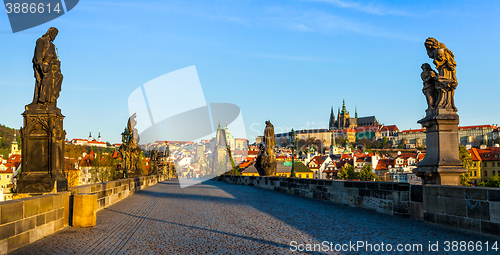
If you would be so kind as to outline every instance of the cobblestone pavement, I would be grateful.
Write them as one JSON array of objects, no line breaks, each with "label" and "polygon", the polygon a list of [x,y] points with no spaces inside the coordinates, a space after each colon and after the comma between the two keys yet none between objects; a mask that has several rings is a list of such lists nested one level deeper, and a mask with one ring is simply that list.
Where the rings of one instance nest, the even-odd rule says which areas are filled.
[{"label": "cobblestone pavement", "polygon": [[[483,243],[481,252],[466,252],[470,254],[485,254],[487,241],[491,254],[500,254],[491,250],[493,243],[499,240],[448,229],[411,219],[381,214],[370,211],[248,186],[234,185],[223,182],[211,181],[181,189],[176,179],[163,182],[136,193],[116,204],[97,212],[97,226],[92,228],[79,228],[67,227],[54,234],[15,251],[13,254],[308,254],[318,254],[319,252],[293,251],[309,247],[297,244],[315,245],[325,241],[330,242],[347,251],[326,251],[316,245],[316,251],[331,254],[456,254],[444,252],[445,241],[474,241],[474,250],[478,241]],[[422,252],[386,252],[388,243],[396,250],[398,244],[422,244]],[[349,243],[355,244],[359,240],[372,245],[372,251],[360,248],[356,252]],[[435,245],[438,241],[439,252],[429,252],[429,242]],[[380,245],[384,242],[384,251],[374,252]]]}]

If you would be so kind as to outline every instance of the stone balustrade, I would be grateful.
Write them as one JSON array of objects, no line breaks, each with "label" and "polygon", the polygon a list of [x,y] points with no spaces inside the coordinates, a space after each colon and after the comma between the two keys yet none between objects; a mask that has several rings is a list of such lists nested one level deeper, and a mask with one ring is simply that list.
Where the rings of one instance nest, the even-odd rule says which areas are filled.
[{"label": "stone balustrade", "polygon": [[155,184],[166,179],[165,175],[158,176],[147,176],[94,184],[82,186],[72,187],[66,192],[54,193],[0,202],[0,254],[4,254],[8,253],[53,233],[69,225],[72,217],[72,194],[85,193],[93,193],[97,194],[97,211],[115,203],[138,191]]},{"label": "stone balustrade", "polygon": [[431,223],[490,236],[500,237],[500,189],[458,186],[432,185],[412,185],[405,183],[325,180],[273,177],[239,176],[223,175],[220,180],[236,184],[254,186],[301,196],[324,200],[340,204],[367,209],[390,215],[396,215],[418,219]]}]

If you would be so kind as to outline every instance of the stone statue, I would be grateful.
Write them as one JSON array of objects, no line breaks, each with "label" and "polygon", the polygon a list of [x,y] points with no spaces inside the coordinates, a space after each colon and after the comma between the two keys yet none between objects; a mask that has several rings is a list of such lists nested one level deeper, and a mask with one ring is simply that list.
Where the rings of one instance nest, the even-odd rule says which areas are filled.
[{"label": "stone statue", "polygon": [[426,97],[428,107],[425,117],[418,121],[426,130],[426,144],[427,152],[424,159],[417,163],[417,167],[413,171],[417,177],[422,178],[422,184],[456,185],[460,185],[460,174],[467,172],[459,158],[459,150],[458,131],[459,117],[457,113],[457,109],[454,104],[454,91],[458,84],[455,70],[456,64],[453,53],[447,49],[445,45],[430,37],[424,43],[428,56],[432,58],[438,72],[433,71],[429,64],[425,63],[421,66],[422,70],[421,76],[423,83],[423,92]]},{"label": "stone statue", "polygon": [[129,133],[131,138],[130,139],[136,145],[138,144],[140,140],[140,135],[139,137],[138,131],[135,127],[137,123],[137,121],[135,120],[137,116],[135,112],[129,119],[127,124],[127,128],[128,132]]},{"label": "stone statue", "polygon": [[55,47],[52,42],[56,37],[59,31],[52,26],[41,38],[37,39],[32,62],[36,80],[33,100],[30,104],[26,105],[23,113],[24,123],[21,129],[22,151],[21,173],[17,185],[19,193],[28,193],[39,194],[44,193],[59,192],[67,190],[68,182],[64,174],[65,166],[65,140],[66,132],[63,127],[63,121],[64,117],[57,105],[57,101],[61,88],[63,77],[60,70],[60,64]]},{"label": "stone statue", "polygon": [[[430,86],[433,82],[435,88],[437,97],[433,105],[429,105],[429,109],[439,108],[443,108],[452,110],[456,112],[457,110],[454,104],[454,92],[458,84],[456,76],[456,64],[453,53],[442,43],[431,37],[430,37],[425,41],[425,45],[429,58],[432,58],[438,72],[437,76],[433,77],[430,71],[426,76],[429,80],[424,82],[424,90],[426,85]],[[429,97],[424,91],[424,93],[428,99],[433,97]],[[430,89],[426,89],[427,92],[430,92]],[[423,72],[421,76],[424,76]]]},{"label": "stone statue", "polygon": [[122,158],[125,162],[125,166],[127,167],[129,177],[137,177],[142,175],[140,155],[142,151],[138,146],[140,140],[137,129],[134,127],[137,123],[136,118],[136,112],[128,119],[126,130],[128,134],[128,140],[124,139],[122,144],[119,149],[120,155],[121,153]]},{"label": "stone statue", "polygon": [[264,132],[264,143],[261,143],[259,147],[259,152],[256,161],[255,166],[260,176],[276,176],[277,164],[274,148],[275,144],[274,131],[274,126],[269,122],[271,121],[266,121],[266,126]]},{"label": "stone statue", "polygon": [[426,97],[427,102],[428,106],[428,109],[433,109],[435,108],[435,104],[437,97],[437,92],[435,84],[435,80],[434,80],[437,76],[436,72],[432,69],[430,65],[426,63],[425,63],[421,65],[422,70],[421,77],[422,78],[424,87],[423,87],[422,91]]},{"label": "stone statue", "polygon": [[34,72],[34,77],[36,78],[36,82],[34,96],[32,104],[51,105],[56,106],[56,100],[58,99],[63,78],[60,68],[60,62],[57,55],[55,45],[52,43],[58,34],[58,30],[52,26],[42,37],[37,40],[33,60],[32,60]]}]

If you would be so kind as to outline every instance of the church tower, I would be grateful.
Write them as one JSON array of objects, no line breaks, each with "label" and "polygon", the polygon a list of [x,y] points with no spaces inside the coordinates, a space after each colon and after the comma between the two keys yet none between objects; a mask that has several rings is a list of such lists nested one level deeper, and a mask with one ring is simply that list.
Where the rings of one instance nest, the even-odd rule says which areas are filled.
[{"label": "church tower", "polygon": [[334,129],[335,121],[335,117],[333,111],[333,107],[331,107],[331,112],[329,122],[329,130],[333,130]]},{"label": "church tower", "polygon": [[[21,150],[20,152],[19,148],[16,138],[16,132],[14,129],[14,138],[11,145],[11,153],[9,154],[14,155],[19,155],[21,154]],[[10,158],[10,155],[9,156]]]},{"label": "church tower", "polygon": [[221,129],[219,121],[219,124],[216,135],[216,144],[210,162],[210,168],[211,174],[215,175],[222,174],[226,172],[231,169],[228,165],[228,160],[227,145],[225,129]]}]

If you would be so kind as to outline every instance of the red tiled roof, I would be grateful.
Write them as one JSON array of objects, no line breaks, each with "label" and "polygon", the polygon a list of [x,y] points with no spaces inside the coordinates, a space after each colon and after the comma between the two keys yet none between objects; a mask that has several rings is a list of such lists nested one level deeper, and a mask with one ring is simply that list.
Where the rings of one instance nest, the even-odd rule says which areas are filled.
[{"label": "red tiled roof", "polygon": [[474,148],[478,153],[482,161],[500,161],[500,147],[489,147],[491,148],[484,149],[480,149]]},{"label": "red tiled roof", "polygon": [[390,126],[385,126],[380,130],[383,131],[394,131],[398,132],[399,130],[396,125],[388,125]]},{"label": "red tiled roof", "polygon": [[376,170],[387,170],[389,166],[390,166],[394,167],[395,163],[394,159],[380,159],[375,169]]},{"label": "red tiled roof", "polygon": [[468,129],[483,128],[489,128],[496,129],[496,127],[491,125],[477,125],[473,126],[466,126],[458,127],[458,129]]},{"label": "red tiled roof", "polygon": [[477,148],[473,148],[469,149],[469,151],[470,155],[471,153],[471,157],[473,161],[481,161],[481,158],[477,150]]}]

